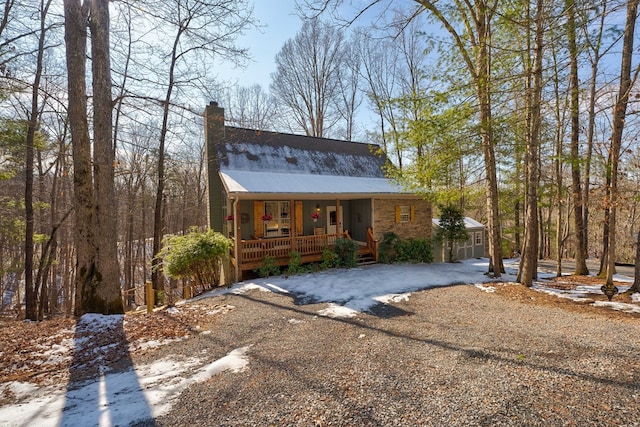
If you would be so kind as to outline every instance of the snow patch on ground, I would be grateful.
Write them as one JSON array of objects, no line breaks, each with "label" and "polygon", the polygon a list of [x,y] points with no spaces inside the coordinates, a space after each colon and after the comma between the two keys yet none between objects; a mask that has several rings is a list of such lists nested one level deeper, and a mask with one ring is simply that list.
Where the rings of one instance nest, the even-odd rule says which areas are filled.
[{"label": "snow patch on ground", "polygon": [[410,297],[411,293],[405,293],[401,294],[389,294],[376,297],[373,298],[374,300],[385,304],[403,302],[408,302]]},{"label": "snow patch on ground", "polygon": [[247,354],[250,345],[234,350],[222,358],[205,365],[197,358],[182,360],[164,359],[123,372],[102,375],[97,382],[90,382],[65,390],[49,388],[41,388],[29,384],[13,382],[3,385],[19,396],[31,396],[28,403],[0,407],[0,426],[12,427],[43,426],[123,426],[161,416],[169,411],[174,401],[184,389],[197,382],[205,381],[224,371],[239,372],[246,368],[249,362]]},{"label": "snow patch on ground", "polygon": [[[593,295],[604,295],[601,289],[601,285],[580,285],[575,287],[575,289],[558,289],[546,286],[544,282],[534,282],[532,289],[561,298],[566,298],[579,303],[591,304],[597,307],[606,307],[611,309],[629,313],[640,313],[640,306],[636,305],[640,300],[640,293],[635,293],[631,295],[631,300],[635,303],[631,304],[619,302],[597,301],[593,301]],[[616,276],[615,280],[622,282],[631,282],[631,280],[622,276]],[[631,287],[629,286],[617,286],[619,293],[624,293]],[[555,283],[562,283],[561,280]]]},{"label": "snow patch on ground", "polygon": [[473,285],[478,289],[485,292],[490,293],[496,292],[496,287],[487,285],[480,283]]},{"label": "snow patch on ground", "polygon": [[616,310],[624,312],[633,313],[640,313],[640,306],[633,304],[629,304],[616,302],[602,301],[596,301],[592,304],[597,307],[607,307]]},{"label": "snow patch on ground", "polygon": [[334,318],[351,318],[356,317],[359,311],[343,306],[333,303],[329,303],[327,307],[319,311],[318,314],[322,316]]}]

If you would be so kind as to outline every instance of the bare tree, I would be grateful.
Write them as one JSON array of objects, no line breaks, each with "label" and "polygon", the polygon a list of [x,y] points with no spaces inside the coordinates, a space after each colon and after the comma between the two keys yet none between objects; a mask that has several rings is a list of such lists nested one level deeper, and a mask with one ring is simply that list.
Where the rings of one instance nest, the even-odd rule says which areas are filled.
[{"label": "bare tree", "polygon": [[69,106],[68,111],[73,151],[74,179],[75,241],[77,254],[76,269],[76,296],[74,314],[80,317],[85,311],[84,302],[92,288],[96,288],[95,273],[96,251],[93,223],[93,190],[91,168],[91,153],[87,109],[87,98],[85,77],[86,73],[86,47],[87,35],[86,24],[88,13],[88,5],[81,4],[80,0],[65,0],[64,4],[68,89]]},{"label": "bare tree", "polygon": [[[589,234],[588,230],[589,222],[589,209],[592,161],[595,133],[598,71],[600,66],[600,62],[604,55],[613,45],[612,43],[607,49],[603,49],[602,45],[605,28],[605,22],[608,12],[608,0],[600,0],[601,8],[599,18],[599,22],[595,34],[590,35],[587,26],[582,26],[585,33],[590,60],[591,70],[589,85],[588,112],[588,122],[586,132],[587,144],[584,156],[583,181],[582,188],[583,194],[582,198],[583,208],[583,223],[586,228],[583,236],[584,240],[583,246],[588,256],[589,246]],[[599,274],[605,271],[601,268]]]},{"label": "bare tree", "polygon": [[627,4],[627,9],[621,61],[620,82],[618,94],[613,113],[613,123],[609,161],[607,172],[610,176],[609,195],[608,205],[610,209],[606,282],[602,289],[610,300],[618,291],[613,282],[613,272],[615,268],[616,254],[616,227],[618,195],[618,171],[622,142],[622,136],[625,124],[626,111],[631,89],[640,71],[640,64],[636,69],[632,78],[631,72],[634,43],[634,34],[637,17],[637,11],[640,0],[630,0]]},{"label": "bare tree", "polygon": [[28,116],[28,126],[26,142],[25,199],[25,294],[26,310],[25,315],[27,319],[38,320],[38,293],[33,281],[34,231],[33,186],[34,164],[34,144],[40,113],[39,96],[45,50],[45,42],[48,30],[46,20],[51,0],[40,2],[39,12],[40,16],[40,23],[36,64],[33,83],[31,87],[31,106]]},{"label": "bare tree", "polygon": [[220,99],[222,105],[225,105],[226,119],[228,122],[240,127],[264,130],[274,130],[274,122],[277,116],[277,110],[274,98],[267,93],[260,85],[256,84],[249,87],[235,87],[220,91],[221,93],[209,99]]},{"label": "bare tree", "polygon": [[367,84],[366,95],[378,119],[379,131],[383,150],[388,157],[394,160],[395,165],[401,170],[403,166],[403,152],[399,139],[400,133],[397,125],[396,112],[392,100],[398,96],[396,92],[399,86],[397,74],[399,73],[399,52],[389,40],[375,40],[368,34],[364,32],[359,34],[357,43],[362,61],[361,71]]},{"label": "bare tree", "polygon": [[554,141],[555,139],[554,159],[555,197],[557,207],[556,230],[555,242],[556,244],[556,274],[558,278],[562,275],[563,252],[565,245],[565,234],[566,224],[564,220],[564,199],[566,191],[564,185],[564,145],[566,113],[566,97],[560,87],[561,81],[564,77],[559,70],[561,66],[557,46],[552,43],[550,47],[553,64],[553,69],[551,79],[553,83],[554,102],[553,107],[555,124]]},{"label": "bare tree", "polygon": [[464,31],[468,33],[466,39],[454,26],[454,22],[447,17],[438,2],[425,0],[415,0],[423,7],[433,15],[444,27],[449,33],[453,40],[454,45],[460,54],[474,85],[479,105],[479,122],[481,142],[485,166],[487,217],[488,215],[489,249],[490,262],[489,271],[499,278],[504,270],[502,259],[502,242],[500,220],[498,203],[499,199],[495,151],[494,126],[492,115],[492,102],[491,27],[499,2],[495,0],[479,0],[464,2],[457,2],[450,18],[464,20]]},{"label": "bare tree", "polygon": [[574,0],[565,0],[565,8],[567,16],[567,22],[566,26],[570,65],[570,104],[571,126],[571,160],[570,158],[573,193],[573,212],[575,240],[575,267],[574,274],[579,275],[587,275],[589,272],[586,264],[587,252],[585,245],[585,239],[586,227],[584,221],[581,182],[581,175],[579,159],[579,134],[580,130],[579,115],[579,92],[578,69],[578,50],[576,42],[576,6]]},{"label": "bare tree", "polygon": [[340,118],[340,70],[345,64],[345,42],[342,30],[332,27],[318,19],[312,19],[304,22],[302,27],[295,37],[286,41],[276,58],[276,70],[272,77],[271,92],[287,115],[308,136],[325,137]]},{"label": "bare tree", "polygon": [[[106,314],[120,313],[124,312],[120,290],[119,276],[115,246],[116,242],[115,221],[111,210],[114,206],[113,184],[112,109],[109,55],[109,24],[108,3],[103,0],[92,0],[81,4],[79,0],[65,0],[64,7],[68,78],[69,112],[74,162],[74,180],[76,223],[77,269],[75,315],[79,316],[87,312],[96,312]],[[86,66],[86,23],[89,18],[92,38],[91,43],[94,102],[94,155],[92,160],[88,125],[85,76]]]},{"label": "bare tree", "polygon": [[120,277],[117,253],[117,236],[116,217],[113,213],[116,205],[114,189],[114,160],[112,116],[113,106],[111,90],[109,27],[109,15],[108,0],[91,0],[90,7],[91,52],[92,62],[93,116],[93,161],[96,232],[96,242],[97,250],[96,259],[99,287],[97,291],[97,300],[93,307],[90,301],[85,301],[85,309],[106,314],[124,312],[120,288]]},{"label": "bare tree", "polygon": [[355,131],[356,113],[362,101],[360,78],[361,59],[356,44],[355,39],[345,47],[346,52],[345,55],[344,66],[339,69],[339,75],[338,79],[339,85],[339,92],[341,100],[338,111],[344,123],[344,131],[343,140],[352,141]]},{"label": "bare tree", "polygon": [[[166,145],[170,138],[171,118],[176,112],[174,108],[180,105],[180,95],[202,82],[206,79],[207,65],[201,60],[215,56],[224,57],[239,63],[246,58],[246,50],[238,48],[234,45],[235,38],[240,32],[252,23],[251,15],[252,11],[245,0],[224,0],[220,2],[193,2],[186,0],[173,0],[169,2],[163,1],[150,1],[145,11],[163,30],[164,34],[159,34],[158,43],[151,48],[163,59],[152,72],[156,76],[154,84],[164,92],[158,96],[157,101],[160,105],[162,119],[159,133],[156,196],[154,212],[152,279],[154,291],[164,290],[160,268],[161,260],[156,256],[160,251],[165,228],[164,205]],[[182,100],[185,104],[189,102],[186,98]]]}]

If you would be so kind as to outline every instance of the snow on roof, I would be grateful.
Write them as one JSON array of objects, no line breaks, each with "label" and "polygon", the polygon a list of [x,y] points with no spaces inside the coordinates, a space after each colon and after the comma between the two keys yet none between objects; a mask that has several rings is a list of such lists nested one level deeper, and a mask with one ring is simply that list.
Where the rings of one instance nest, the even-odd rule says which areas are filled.
[{"label": "snow on roof", "polygon": [[387,162],[386,157],[380,153],[377,145],[305,136],[253,130],[226,126],[224,140],[215,144],[220,176],[227,193],[300,194],[351,194],[355,195],[374,194],[403,195],[408,193],[385,176],[384,167]]},{"label": "snow on roof", "polygon": [[[478,228],[485,228],[485,225],[475,220],[470,217],[465,217],[464,220],[465,226],[467,229]],[[434,225],[438,227],[440,226],[440,222],[439,218],[433,218],[432,221]]]},{"label": "snow on roof", "polygon": [[225,141],[216,143],[216,147],[220,170],[237,170],[279,172],[345,176],[372,177],[384,178],[383,168],[387,160],[376,145],[329,139],[229,127],[225,127]]}]

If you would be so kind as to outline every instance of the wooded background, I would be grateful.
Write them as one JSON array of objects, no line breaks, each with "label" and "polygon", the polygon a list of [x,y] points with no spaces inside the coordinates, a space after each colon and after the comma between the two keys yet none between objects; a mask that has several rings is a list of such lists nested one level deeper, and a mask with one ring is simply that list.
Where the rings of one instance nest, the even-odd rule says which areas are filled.
[{"label": "wooded background", "polygon": [[[15,314],[28,291],[38,308],[29,318],[73,313],[77,284],[78,240],[79,214],[74,183],[78,170],[72,145],[70,118],[78,103],[70,103],[76,84],[92,83],[86,94],[93,171],[96,183],[96,150],[100,87],[111,90],[109,145],[113,159],[114,202],[106,202],[108,194],[100,191],[90,197],[116,221],[114,233],[101,233],[117,245],[118,270],[108,278],[125,292],[125,305],[133,305],[133,291],[153,276],[151,264],[166,234],[184,233],[192,226],[206,228],[206,183],[202,111],[211,99],[225,108],[229,125],[377,143],[395,165],[388,173],[408,188],[437,203],[458,205],[467,215],[488,224],[491,260],[523,254],[520,280],[527,285],[535,276],[536,258],[602,258],[602,275],[610,274],[609,262],[635,262],[635,240],[640,228],[638,206],[640,198],[638,47],[634,45],[638,1],[513,0],[509,1],[374,1],[358,10],[339,0],[300,2],[301,28],[279,51],[270,87],[239,87],[230,76],[217,75],[215,61],[226,60],[241,65],[250,59],[247,46],[238,46],[237,35],[261,25],[248,0],[65,1],[65,8],[85,13],[90,43],[99,43],[98,34],[107,33],[109,82],[96,87],[100,55],[91,49],[80,59],[93,65],[78,75],[70,75],[70,39],[65,40],[65,9],[51,0],[5,0],[0,25],[0,286],[3,313]],[[99,5],[110,19],[102,30],[98,27]],[[153,278],[156,289],[165,289],[160,270]]]}]

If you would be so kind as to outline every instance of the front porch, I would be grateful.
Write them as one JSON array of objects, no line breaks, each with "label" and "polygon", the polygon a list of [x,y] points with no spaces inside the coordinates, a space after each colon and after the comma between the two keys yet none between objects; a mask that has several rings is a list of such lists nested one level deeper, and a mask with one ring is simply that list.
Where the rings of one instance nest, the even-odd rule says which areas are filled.
[{"label": "front porch", "polygon": [[[273,257],[277,266],[285,266],[289,264],[291,257],[291,251],[300,253],[302,263],[318,262],[322,260],[322,254],[325,249],[333,250],[336,240],[343,237],[349,238],[348,232],[343,234],[325,234],[245,240],[236,241],[232,236],[233,244],[231,254],[231,263],[239,274],[245,271],[251,271],[260,266],[266,257]],[[358,242],[360,246],[359,253],[361,257],[368,256],[377,262],[377,243],[373,238],[373,231],[369,228],[366,242]]]},{"label": "front porch", "polygon": [[236,280],[241,280],[244,272],[251,271],[262,265],[267,257],[273,258],[277,266],[285,266],[290,263],[292,251],[300,254],[302,263],[321,262],[324,249],[333,251],[337,239],[344,237],[358,242],[360,246],[360,256],[375,262],[377,252],[371,227],[366,225],[372,223],[372,199],[345,200],[316,198],[312,200],[302,199],[278,199],[275,195],[266,200],[256,200],[250,197],[246,199],[228,199],[223,211],[226,220],[223,226],[223,233],[233,240],[230,261]]}]

